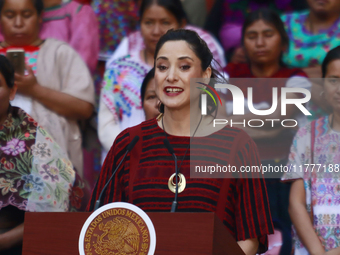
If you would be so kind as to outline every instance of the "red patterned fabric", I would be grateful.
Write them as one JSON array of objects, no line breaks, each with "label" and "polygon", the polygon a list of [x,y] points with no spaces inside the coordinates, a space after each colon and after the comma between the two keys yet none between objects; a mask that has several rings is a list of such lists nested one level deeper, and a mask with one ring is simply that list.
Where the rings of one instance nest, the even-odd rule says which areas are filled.
[{"label": "red patterned fabric", "polygon": [[92,0],[74,0],[74,1],[79,3],[82,4],[86,4],[90,5],[92,2]]},{"label": "red patterned fabric", "polygon": [[[259,238],[260,244],[259,252],[264,252],[267,247],[267,234],[273,233],[273,229],[264,178],[248,179],[236,179],[190,178],[190,163],[198,159],[209,165],[216,165],[216,163],[227,165],[233,165],[239,168],[246,165],[260,165],[256,146],[249,136],[239,129],[226,127],[221,130],[206,137],[201,137],[193,142],[205,146],[201,152],[204,156],[190,154],[190,148],[184,156],[190,141],[190,137],[183,137],[167,135],[168,140],[174,149],[178,159],[178,166],[183,159],[180,171],[186,178],[187,184],[185,190],[178,195],[178,212],[215,212],[236,240],[243,240],[251,238]],[[113,171],[124,155],[126,147],[133,138],[135,134],[139,133],[140,139],[136,146],[118,171],[104,194],[103,203],[120,201],[131,202],[145,211],[169,212],[175,195],[168,188],[168,180],[175,170],[174,162],[163,142],[165,135],[164,131],[159,127],[156,120],[152,119],[144,122],[137,126],[124,130],[116,139],[105,161],[98,181],[94,189],[87,210],[92,211],[100,193]],[[134,150],[140,150],[137,158]],[[136,166],[132,172],[130,167],[135,165]]]},{"label": "red patterned fabric", "polygon": [[283,67],[279,69],[280,70],[270,77],[256,77],[252,74],[248,64],[246,63],[234,64],[235,63],[230,63],[225,67],[224,71],[228,73],[231,79],[232,78],[287,78],[295,76],[298,76],[307,77],[306,73],[301,69],[299,68],[291,68]]}]

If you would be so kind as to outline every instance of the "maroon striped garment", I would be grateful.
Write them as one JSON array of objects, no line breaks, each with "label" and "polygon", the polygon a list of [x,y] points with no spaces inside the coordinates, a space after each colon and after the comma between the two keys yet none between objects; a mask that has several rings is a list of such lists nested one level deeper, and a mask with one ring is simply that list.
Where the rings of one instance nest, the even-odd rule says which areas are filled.
[{"label": "maroon striped garment", "polygon": [[[87,210],[92,211],[100,193],[115,168],[123,157],[127,146],[136,134],[140,135],[140,140],[128,156],[118,171],[104,194],[103,203],[123,201],[132,203],[147,212],[169,212],[175,195],[168,188],[168,179],[175,171],[174,161],[164,144],[165,133],[158,125],[156,119],[143,122],[137,126],[124,130],[116,139],[104,163],[100,176],[94,189]],[[190,150],[189,148],[180,168],[180,172],[185,175],[187,183],[185,190],[178,195],[178,212],[215,212],[237,241],[253,238],[258,238],[260,242],[259,252],[263,253],[267,248],[267,234],[273,233],[273,227],[270,212],[265,182],[262,178],[228,178],[223,179],[219,178],[190,178]],[[245,165],[259,165],[259,158],[256,146],[251,138],[242,130],[228,126],[207,137],[201,137],[195,141],[203,145],[205,156],[198,155],[199,160],[207,164],[214,165],[218,162],[227,165],[233,165],[238,168]],[[167,134],[168,139],[174,150],[180,165],[191,138],[174,136]],[[191,155],[191,164],[195,157]],[[133,166],[134,172],[129,168]],[[139,154],[134,152],[140,150]]]}]

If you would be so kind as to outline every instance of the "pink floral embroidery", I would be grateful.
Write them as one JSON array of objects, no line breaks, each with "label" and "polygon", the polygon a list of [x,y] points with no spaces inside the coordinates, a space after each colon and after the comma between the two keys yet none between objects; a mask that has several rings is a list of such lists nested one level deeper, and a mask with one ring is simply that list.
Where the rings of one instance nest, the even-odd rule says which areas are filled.
[{"label": "pink floral embroidery", "polygon": [[6,146],[1,148],[1,149],[5,154],[15,156],[21,153],[25,152],[25,142],[20,140],[16,138],[14,138],[10,141],[6,143],[8,144]]}]

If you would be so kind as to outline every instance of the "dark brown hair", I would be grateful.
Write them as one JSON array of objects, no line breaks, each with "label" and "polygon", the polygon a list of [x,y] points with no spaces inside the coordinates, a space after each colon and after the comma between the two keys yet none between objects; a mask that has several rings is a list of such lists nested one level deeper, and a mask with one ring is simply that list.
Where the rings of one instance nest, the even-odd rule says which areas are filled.
[{"label": "dark brown hair", "polygon": [[155,5],[161,6],[171,13],[176,19],[177,21],[180,25],[182,24],[184,20],[187,20],[187,17],[180,0],[143,0],[140,7],[139,12],[139,16],[141,20],[142,18],[144,13],[150,6]]},{"label": "dark brown hair", "polygon": [[[44,9],[43,1],[41,0],[32,0],[33,2],[33,4],[36,10],[38,15],[40,16],[42,12]],[[5,0],[0,0],[0,14],[1,12],[5,2]]]},{"label": "dark brown hair", "polygon": [[327,73],[327,68],[330,62],[334,61],[332,60],[336,60],[340,59],[340,46],[338,46],[329,51],[324,59],[321,68],[322,66],[322,78],[326,78],[325,77]]},{"label": "dark brown hair", "polygon": [[[248,14],[243,24],[242,31],[242,43],[244,46],[245,31],[246,33],[247,28],[257,21],[262,20],[266,23],[267,23],[275,27],[275,29],[279,32],[281,39],[281,41],[282,45],[288,47],[289,45],[289,37],[285,29],[284,24],[281,19],[279,15],[274,11],[270,9],[266,8],[261,8]],[[281,54],[280,61],[280,65],[283,66],[285,65],[282,60],[282,52]]]},{"label": "dark brown hair", "polygon": [[14,84],[14,68],[10,62],[5,56],[1,55],[0,56],[0,72],[3,76],[7,85],[9,88],[13,88]]},{"label": "dark brown hair", "polygon": [[[156,59],[159,51],[166,42],[171,41],[184,41],[188,44],[191,49],[200,60],[201,62],[201,67],[204,72],[209,66],[212,70],[211,79],[209,85],[214,87],[214,80],[217,79],[225,81],[222,75],[214,68],[212,66],[213,61],[219,65],[219,63],[213,59],[213,55],[208,47],[206,43],[195,31],[184,29],[179,29],[175,30],[170,28],[167,33],[162,36],[157,43],[154,57],[155,65],[156,63]],[[212,99],[209,96],[207,99],[207,113],[211,115],[213,112],[217,111],[217,107]],[[161,113],[164,113],[164,106],[165,105],[161,104],[159,109]],[[212,93],[208,86],[206,89]]]}]

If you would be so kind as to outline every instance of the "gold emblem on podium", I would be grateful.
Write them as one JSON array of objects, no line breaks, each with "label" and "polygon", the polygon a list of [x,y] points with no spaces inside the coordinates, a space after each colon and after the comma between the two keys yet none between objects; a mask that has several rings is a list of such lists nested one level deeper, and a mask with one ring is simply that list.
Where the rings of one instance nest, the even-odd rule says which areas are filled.
[{"label": "gold emblem on podium", "polygon": [[102,231],[102,235],[94,234],[97,238],[97,242],[94,244],[95,252],[101,255],[108,254],[104,250],[118,251],[114,254],[129,255],[136,255],[139,250],[139,240],[140,240],[138,231],[135,225],[129,220],[125,218],[121,217],[116,217],[112,221],[108,221],[105,225],[101,222],[98,229]]},{"label": "gold emblem on podium", "polygon": [[[109,208],[106,210],[99,209],[91,215],[84,225],[80,235],[79,246],[80,254],[89,255],[146,255],[150,254],[150,247],[154,252],[155,246],[155,240],[151,241],[151,236],[155,238],[155,234],[153,226],[149,218],[142,210],[137,207],[144,215],[128,208],[120,207],[116,207],[114,208]],[[110,205],[119,204],[126,204],[133,207],[133,205],[125,203],[113,203]],[[150,224],[145,222],[145,216],[152,226],[150,228]]]}]

